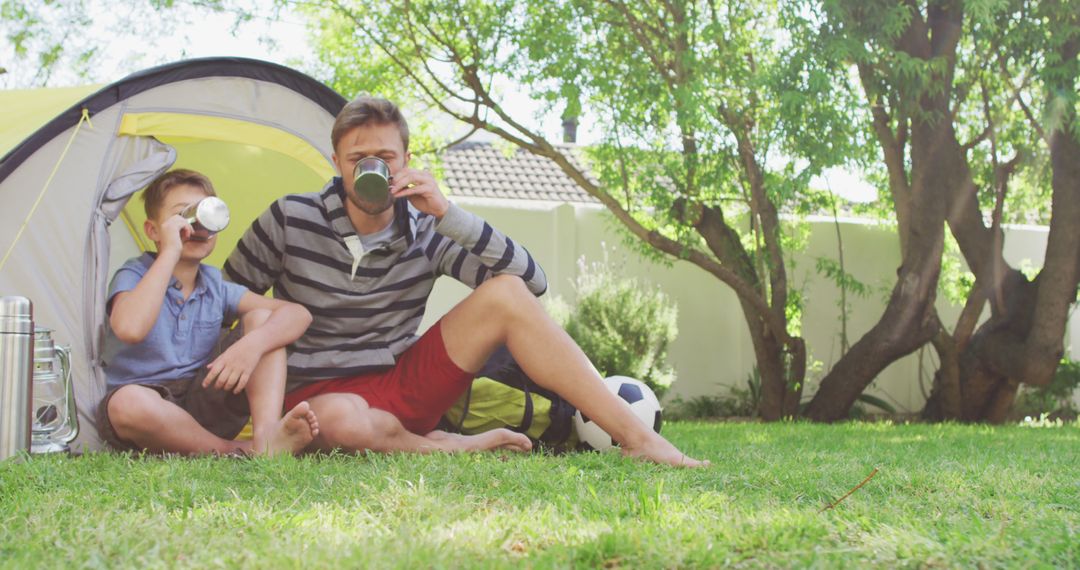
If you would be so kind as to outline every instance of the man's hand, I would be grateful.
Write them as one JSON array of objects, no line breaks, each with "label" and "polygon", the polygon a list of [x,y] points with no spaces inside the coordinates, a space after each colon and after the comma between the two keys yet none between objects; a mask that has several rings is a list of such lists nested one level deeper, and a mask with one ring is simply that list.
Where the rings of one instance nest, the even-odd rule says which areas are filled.
[{"label": "man's hand", "polygon": [[203,381],[203,387],[208,387],[240,393],[249,381],[251,374],[262,356],[258,351],[246,346],[247,344],[242,337],[208,365],[209,371]]},{"label": "man's hand", "polygon": [[432,174],[426,171],[407,168],[403,168],[394,174],[390,190],[395,198],[405,197],[421,212],[431,215],[440,220],[449,208],[449,202],[440,190]]},{"label": "man's hand", "polygon": [[160,252],[172,251],[179,252],[183,249],[183,243],[189,239],[194,231],[191,225],[182,217],[178,215],[173,215],[164,221],[160,227],[161,234],[160,247]]}]

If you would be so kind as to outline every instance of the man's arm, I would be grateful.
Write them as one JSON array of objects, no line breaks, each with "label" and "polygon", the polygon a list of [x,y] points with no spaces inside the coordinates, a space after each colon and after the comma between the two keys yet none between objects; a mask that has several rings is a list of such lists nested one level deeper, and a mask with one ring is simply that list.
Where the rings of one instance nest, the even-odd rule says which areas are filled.
[{"label": "man's arm", "polygon": [[223,267],[223,274],[231,281],[242,285],[251,291],[260,294],[264,293],[274,285],[283,270],[284,252],[286,246],[284,200],[277,200],[254,221],[238,242],[236,247],[227,259]]},{"label": "man's arm", "polygon": [[203,382],[204,386],[209,387],[212,383],[216,388],[230,390],[238,393],[243,390],[259,360],[268,352],[287,345],[300,337],[311,323],[313,317],[303,306],[293,303],[269,298],[247,291],[241,296],[237,310],[241,317],[255,310],[263,309],[270,311],[270,316],[262,325],[250,331],[244,331],[244,335],[208,365],[209,371]]},{"label": "man's arm", "polygon": [[173,271],[180,258],[183,245],[181,235],[190,235],[191,226],[181,216],[172,216],[161,225],[162,239],[159,251],[155,260],[133,289],[118,293],[110,300],[109,324],[116,337],[124,343],[133,344],[141,342],[151,330],[156,322],[165,298],[165,292],[171,281]]},{"label": "man's arm", "polygon": [[435,236],[425,251],[426,255],[437,263],[441,273],[450,275],[473,288],[494,275],[508,274],[520,276],[533,294],[539,296],[547,290],[546,275],[525,248],[517,244],[478,217],[449,202],[439,189],[432,175],[428,172],[406,168],[395,175],[391,190],[397,198],[407,198],[419,211],[436,217]]},{"label": "man's arm", "polygon": [[547,290],[547,281],[544,271],[525,248],[500,232],[481,218],[452,204],[435,228],[437,233],[432,242],[440,272],[450,276],[474,288],[495,275],[509,274],[521,277],[534,295],[540,296]]}]

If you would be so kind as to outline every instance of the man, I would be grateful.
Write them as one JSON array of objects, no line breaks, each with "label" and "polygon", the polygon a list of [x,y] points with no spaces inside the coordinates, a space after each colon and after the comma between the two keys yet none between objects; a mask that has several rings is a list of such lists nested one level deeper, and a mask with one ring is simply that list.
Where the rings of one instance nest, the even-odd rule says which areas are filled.
[{"label": "man", "polygon": [[[276,201],[246,232],[224,266],[228,277],[258,292],[273,287],[275,296],[306,306],[315,319],[304,335],[292,345],[288,359],[290,391],[286,396],[286,407],[306,399],[319,418],[320,429],[312,448],[417,452],[504,449],[527,451],[532,445],[524,435],[503,429],[468,437],[434,430],[439,418],[465,390],[492,352],[505,344],[525,372],[539,384],[560,394],[621,442],[624,455],[672,465],[701,466],[635,418],[605,386],[588,359],[565,332],[549,318],[536,298],[546,290],[546,277],[527,251],[480,219],[447,201],[429,172],[409,168],[408,127],[398,108],[387,100],[361,97],[344,106],[330,133],[338,174],[320,193],[290,195]],[[476,289],[417,340],[415,336],[436,276],[446,274]],[[390,193],[384,200],[365,199],[352,190],[351,178],[357,161],[374,156],[388,163],[391,176]]]}]

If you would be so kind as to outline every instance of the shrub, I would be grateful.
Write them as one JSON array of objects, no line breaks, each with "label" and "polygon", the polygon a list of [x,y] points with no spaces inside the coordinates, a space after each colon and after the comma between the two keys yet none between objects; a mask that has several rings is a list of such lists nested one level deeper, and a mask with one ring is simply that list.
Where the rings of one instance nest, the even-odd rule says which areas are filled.
[{"label": "shrub", "polygon": [[587,265],[583,259],[579,261],[580,274],[575,283],[577,303],[565,317],[565,328],[603,376],[624,375],[644,381],[659,397],[663,396],[675,379],[675,373],[666,361],[668,345],[677,337],[677,308],[675,303],[656,287],[649,287],[625,275],[620,268],[609,262],[606,253],[604,261]]},{"label": "shrub", "polygon": [[1059,365],[1054,377],[1049,385],[1040,387],[1024,387],[1020,392],[1013,406],[1012,417],[1038,417],[1045,414],[1057,417],[1076,417],[1078,411],[1072,399],[1073,395],[1080,383],[1080,362],[1064,358]]}]

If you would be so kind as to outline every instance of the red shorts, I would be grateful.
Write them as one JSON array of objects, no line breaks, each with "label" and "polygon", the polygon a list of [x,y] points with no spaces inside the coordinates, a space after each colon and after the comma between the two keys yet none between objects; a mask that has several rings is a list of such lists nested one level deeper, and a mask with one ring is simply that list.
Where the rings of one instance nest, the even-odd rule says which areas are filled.
[{"label": "red shorts", "polygon": [[441,322],[437,322],[418,341],[399,356],[395,365],[390,369],[362,374],[357,376],[324,380],[310,383],[285,394],[284,409],[290,409],[300,402],[322,394],[348,393],[362,396],[370,407],[386,411],[397,417],[410,432],[423,435],[433,430],[443,415],[468,388],[474,375],[459,368],[449,357],[441,333]]}]

